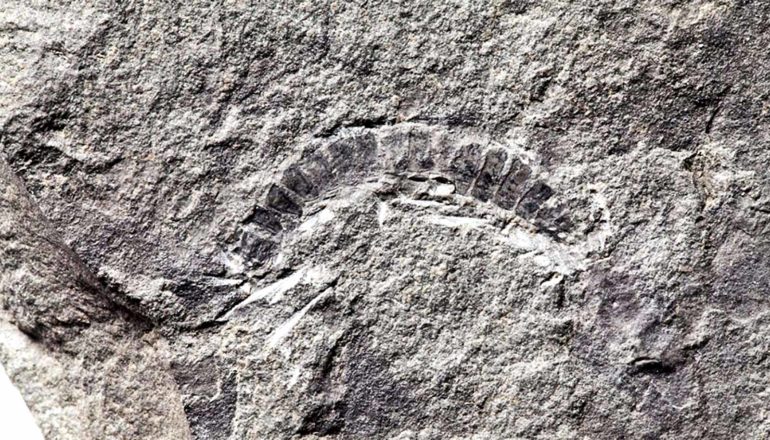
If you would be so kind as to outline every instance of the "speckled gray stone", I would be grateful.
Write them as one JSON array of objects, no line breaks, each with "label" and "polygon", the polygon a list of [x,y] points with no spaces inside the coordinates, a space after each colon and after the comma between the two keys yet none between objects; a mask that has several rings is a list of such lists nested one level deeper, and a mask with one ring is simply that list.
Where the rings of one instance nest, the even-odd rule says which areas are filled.
[{"label": "speckled gray stone", "polygon": [[400,1],[6,0],[0,7],[0,361],[21,391],[48,440],[152,439],[251,440],[261,439],[758,439],[770,437],[770,147],[770,4],[758,0]]}]

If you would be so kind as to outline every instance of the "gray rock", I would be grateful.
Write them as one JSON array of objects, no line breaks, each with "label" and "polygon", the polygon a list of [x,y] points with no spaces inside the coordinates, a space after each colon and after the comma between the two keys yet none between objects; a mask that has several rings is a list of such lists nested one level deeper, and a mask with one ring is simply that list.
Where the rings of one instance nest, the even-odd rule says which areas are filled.
[{"label": "gray rock", "polygon": [[770,436],[767,405],[770,338],[770,117],[770,5],[759,1],[582,1],[374,2],[7,0],[0,8],[0,356],[48,439],[269,439],[762,438]]}]

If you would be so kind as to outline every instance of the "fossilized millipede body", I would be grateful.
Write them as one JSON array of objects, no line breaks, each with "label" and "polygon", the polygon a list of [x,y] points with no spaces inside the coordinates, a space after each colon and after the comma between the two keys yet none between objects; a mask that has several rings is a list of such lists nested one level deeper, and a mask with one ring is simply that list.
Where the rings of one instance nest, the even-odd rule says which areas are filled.
[{"label": "fossilized millipede body", "polygon": [[531,160],[507,147],[475,134],[453,131],[431,125],[403,123],[377,128],[346,128],[333,136],[313,139],[299,159],[288,164],[277,178],[267,185],[262,201],[244,223],[255,226],[252,231],[242,234],[239,246],[241,255],[258,263],[269,258],[277,247],[280,236],[296,227],[305,207],[335,188],[357,185],[378,176],[394,176],[401,182],[431,182],[438,185],[452,185],[449,194],[469,197],[478,201],[491,203],[504,210],[511,211],[544,232],[555,235],[569,230],[570,222],[565,206],[558,201],[552,188],[538,174]]}]

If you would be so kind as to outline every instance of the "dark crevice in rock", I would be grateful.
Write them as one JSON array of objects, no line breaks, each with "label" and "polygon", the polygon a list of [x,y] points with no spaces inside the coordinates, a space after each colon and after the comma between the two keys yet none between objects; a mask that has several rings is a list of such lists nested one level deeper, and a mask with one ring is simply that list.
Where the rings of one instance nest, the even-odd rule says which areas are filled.
[{"label": "dark crevice in rock", "polygon": [[388,116],[379,116],[381,117],[369,118],[359,118],[348,121],[341,121],[329,128],[321,131],[316,134],[316,137],[321,138],[326,138],[335,136],[341,131],[345,129],[363,128],[368,129],[376,129],[396,124],[396,119]]},{"label": "dark crevice in rock", "polygon": [[676,370],[677,364],[674,362],[669,360],[652,357],[643,356],[636,358],[629,363],[629,374],[634,375],[640,374],[659,375],[664,375],[674,373]]}]

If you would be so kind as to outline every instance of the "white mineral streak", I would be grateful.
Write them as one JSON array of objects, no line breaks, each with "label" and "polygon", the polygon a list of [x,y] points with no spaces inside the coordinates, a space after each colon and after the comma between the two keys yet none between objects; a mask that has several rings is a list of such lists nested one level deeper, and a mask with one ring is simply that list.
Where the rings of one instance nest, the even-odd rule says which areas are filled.
[{"label": "white mineral streak", "polygon": [[390,216],[391,211],[387,203],[381,202],[378,205],[378,223],[381,228],[385,223]]},{"label": "white mineral streak", "polygon": [[213,286],[232,286],[241,284],[243,280],[232,278],[222,278],[212,277],[209,282]]},{"label": "white mineral streak", "polygon": [[211,137],[211,142],[219,142],[225,139],[233,130],[237,128],[238,122],[240,117],[240,113],[241,109],[237,106],[232,106],[229,110],[225,119],[221,126],[218,129]]},{"label": "white mineral streak", "polygon": [[605,247],[607,239],[614,233],[606,198],[599,191],[599,187],[591,187],[597,191],[591,204],[602,212],[602,224],[596,231],[588,235],[580,242],[569,244],[561,243],[544,234],[532,232],[523,228],[512,225],[502,231],[495,230],[487,220],[473,217],[466,217],[431,215],[423,218],[428,223],[450,228],[477,229],[483,229],[495,235],[503,242],[525,252],[521,257],[526,259],[530,259],[538,266],[552,270],[560,274],[565,275],[584,270],[593,260],[588,256],[594,253],[601,252]]},{"label": "white mineral streak", "polygon": [[268,349],[272,349],[278,346],[282,340],[283,340],[290,334],[293,329],[308,312],[311,309],[322,299],[332,291],[331,289],[326,289],[320,293],[314,298],[304,307],[299,311],[295,313],[292,317],[278,327],[274,332],[270,334],[266,340],[266,346]]},{"label": "white mineral streak", "polygon": [[478,228],[490,224],[487,220],[477,218],[469,217],[439,216],[429,216],[425,219],[428,223],[453,228]]},{"label": "white mineral streak", "polygon": [[431,195],[439,197],[447,197],[453,194],[455,190],[455,186],[451,184],[442,184],[431,190]]},{"label": "white mineral streak", "polygon": [[221,319],[226,320],[233,316],[237,311],[257,301],[263,300],[267,300],[268,304],[274,304],[282,300],[287,292],[301,284],[315,284],[330,280],[330,273],[323,267],[300,268],[287,277],[279,280],[267,286],[261,288],[251,293],[250,296],[238,304],[226,314]]},{"label": "white mineral streak", "polygon": [[243,273],[245,269],[244,262],[242,257],[236,254],[232,253],[224,253],[224,252],[220,255],[219,259],[225,266],[230,274],[238,274]]},{"label": "white mineral streak", "polygon": [[311,217],[300,225],[297,230],[302,233],[308,233],[318,229],[320,227],[327,224],[332,221],[335,217],[334,211],[330,207],[326,207]]}]

